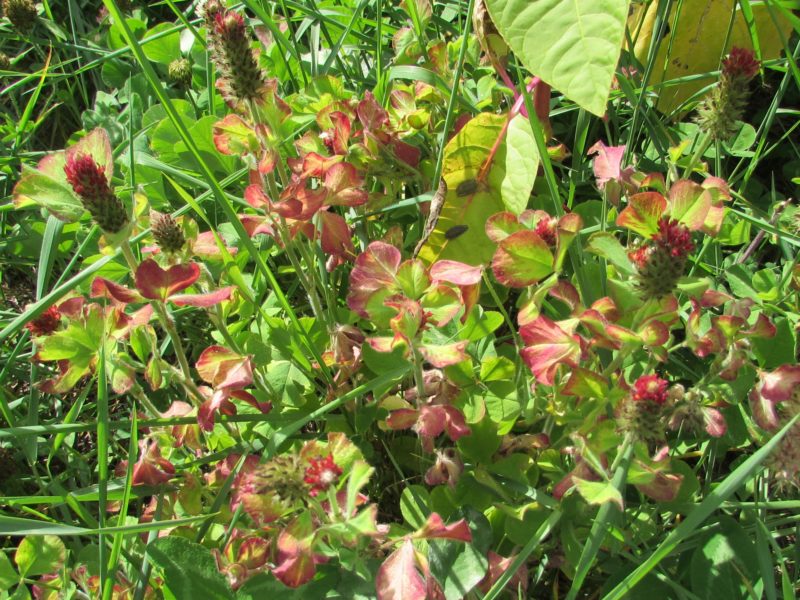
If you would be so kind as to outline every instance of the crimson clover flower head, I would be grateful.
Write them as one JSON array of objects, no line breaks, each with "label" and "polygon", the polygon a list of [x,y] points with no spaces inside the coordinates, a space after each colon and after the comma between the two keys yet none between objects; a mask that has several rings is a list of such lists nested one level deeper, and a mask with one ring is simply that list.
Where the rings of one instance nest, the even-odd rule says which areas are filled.
[{"label": "crimson clover flower head", "polygon": [[73,190],[81,199],[88,198],[99,198],[111,193],[104,170],[91,155],[79,154],[67,158],[64,169],[68,183],[72,186]]},{"label": "crimson clover flower head", "polygon": [[304,481],[311,487],[310,494],[313,497],[317,496],[319,492],[324,491],[336,483],[343,471],[334,461],[332,453],[325,457],[313,458],[309,459],[310,466],[306,467]]},{"label": "crimson clover flower head", "polygon": [[121,201],[114,193],[109,184],[109,180],[103,167],[90,155],[79,153],[72,155],[68,153],[64,167],[64,172],[68,182],[86,210],[90,212],[93,218],[104,232],[114,234],[123,230],[129,221],[127,213]]},{"label": "crimson clover flower head", "polygon": [[214,25],[215,33],[220,36],[242,38],[246,37],[245,25],[244,18],[238,13],[234,11],[226,11],[217,12],[214,16]]},{"label": "crimson clover flower head", "polygon": [[655,244],[661,248],[666,250],[675,258],[685,258],[694,250],[694,246],[689,229],[678,221],[667,217],[661,217],[658,222],[658,231],[653,235],[652,239]]},{"label": "crimson clover flower head", "polygon": [[654,374],[652,375],[646,375],[638,378],[634,384],[631,394],[632,399],[636,402],[652,402],[659,405],[663,405],[666,401],[668,396],[667,390],[668,386],[668,382]]},{"label": "crimson clover flower head", "polygon": [[61,314],[57,307],[54,305],[48,308],[39,316],[26,324],[25,326],[30,332],[33,337],[48,335],[54,332],[59,328],[61,320]]},{"label": "crimson clover flower head", "polygon": [[733,47],[730,53],[722,63],[722,71],[723,75],[733,79],[741,79],[748,81],[754,78],[757,74],[760,68],[760,64],[752,50],[738,47]]}]

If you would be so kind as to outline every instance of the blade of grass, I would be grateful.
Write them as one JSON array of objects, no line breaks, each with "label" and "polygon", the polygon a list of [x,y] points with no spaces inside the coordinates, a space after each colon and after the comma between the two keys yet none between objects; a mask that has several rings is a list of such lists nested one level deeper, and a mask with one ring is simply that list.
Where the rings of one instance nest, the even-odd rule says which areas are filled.
[{"label": "blade of grass", "polygon": [[797,414],[761,448],[741,464],[712,491],[664,540],[634,571],[627,576],[605,596],[604,600],[620,600],[626,596],[632,588],[665,558],[670,555],[677,546],[694,532],[724,501],[749,480],[761,468],[762,464],[796,422],[800,419],[800,414]]}]

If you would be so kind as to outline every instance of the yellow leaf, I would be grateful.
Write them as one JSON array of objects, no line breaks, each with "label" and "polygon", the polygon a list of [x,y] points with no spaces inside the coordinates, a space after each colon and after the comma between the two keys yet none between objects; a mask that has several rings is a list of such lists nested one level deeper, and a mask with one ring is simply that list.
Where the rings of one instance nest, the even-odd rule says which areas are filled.
[{"label": "yellow leaf", "polygon": [[[689,76],[707,74],[718,70],[721,58],[728,53],[732,46],[753,49],[750,32],[740,9],[738,0],[684,0],[683,4],[674,2],[668,21],[669,27],[667,35],[661,41],[650,83],[654,85]],[[783,40],[787,40],[792,30],[791,23],[773,7],[771,15],[766,5],[753,3],[752,9],[763,61],[778,58],[783,48]],[[640,5],[630,16],[628,25],[635,42],[633,51],[639,62],[646,63],[659,3],[653,2],[648,5]],[[657,89],[658,96],[657,107],[662,113],[670,113],[700,90],[714,81],[715,76],[709,76]],[[726,46],[725,39],[735,10],[735,15],[730,37]],[[676,11],[680,5],[681,11],[676,18]]]}]

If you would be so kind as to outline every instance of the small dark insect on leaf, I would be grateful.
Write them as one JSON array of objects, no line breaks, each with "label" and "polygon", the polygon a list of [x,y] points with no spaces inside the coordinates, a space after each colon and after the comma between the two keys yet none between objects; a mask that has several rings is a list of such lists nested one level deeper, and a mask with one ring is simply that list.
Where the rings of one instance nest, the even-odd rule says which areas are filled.
[{"label": "small dark insect on leaf", "polygon": [[477,190],[478,186],[478,181],[474,179],[470,179],[461,182],[456,189],[456,195],[459,197],[464,197],[473,194]]},{"label": "small dark insect on leaf", "polygon": [[469,227],[466,225],[456,225],[447,230],[444,234],[446,239],[451,240],[456,239],[467,231]]}]

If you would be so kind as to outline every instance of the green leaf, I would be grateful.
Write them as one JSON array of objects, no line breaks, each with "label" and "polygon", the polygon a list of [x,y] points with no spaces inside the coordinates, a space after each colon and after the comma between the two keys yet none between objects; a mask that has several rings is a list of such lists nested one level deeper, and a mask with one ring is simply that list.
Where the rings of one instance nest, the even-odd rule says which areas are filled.
[{"label": "green leaf", "polygon": [[435,540],[430,542],[429,561],[431,572],[441,584],[446,600],[457,600],[468,596],[468,592],[474,588],[483,578],[488,568],[487,552],[492,540],[491,526],[485,516],[477,510],[467,507],[465,511],[473,541],[472,544],[448,540]]},{"label": "green leaf", "polygon": [[623,273],[627,275],[633,275],[635,271],[634,267],[627,254],[627,252],[617,238],[612,233],[598,232],[591,236],[586,247],[587,251],[602,257],[609,261]]},{"label": "green leaf", "polygon": [[10,560],[6,554],[0,551],[0,589],[11,589],[12,586],[19,581],[19,577]]},{"label": "green leaf", "polygon": [[74,194],[65,177],[61,180],[27,166],[23,166],[23,176],[14,189],[13,201],[16,206],[22,208],[35,204],[43,207],[60,220],[67,222],[75,222],[81,217],[85,210],[79,198]]},{"label": "green leaf", "polygon": [[427,517],[430,513],[430,496],[427,489],[420,485],[410,485],[403,490],[400,501],[400,507],[401,513],[408,524],[415,529],[421,527],[426,521]]},{"label": "green leaf", "polygon": [[15,555],[15,560],[21,577],[30,577],[47,574],[57,571],[64,563],[66,559],[66,548],[59,537],[51,535],[43,536],[27,536],[20,542]]},{"label": "green leaf", "polygon": [[604,115],[614,73],[620,53],[628,11],[629,0],[486,0],[486,5],[497,29],[523,64],[534,74],[585,109],[599,116]]},{"label": "green leaf", "polygon": [[720,529],[708,534],[703,542],[696,549],[691,560],[691,580],[693,593],[704,599],[725,598],[735,599],[748,597],[748,588],[756,584],[757,579],[755,567],[759,561],[752,541],[737,522],[724,516],[720,520]]},{"label": "green leaf", "polygon": [[[148,30],[145,37],[148,38],[160,34],[163,36],[155,40],[148,42],[142,46],[145,54],[152,61],[166,65],[174,60],[181,57],[180,46],[180,30],[173,23],[163,22]],[[172,30],[169,34],[165,32]]]},{"label": "green leaf", "polygon": [[170,536],[153,541],[147,547],[148,555],[152,563],[163,571],[165,585],[177,600],[192,600],[198,598],[213,600],[230,600],[234,597],[227,585],[224,577],[219,571],[213,556],[207,548],[182,537]]},{"label": "green leaf", "polygon": [[529,119],[518,114],[509,125],[505,143],[507,149],[505,157],[504,177],[500,186],[501,196],[506,209],[517,215],[527,208],[529,198],[534,184],[540,161]]},{"label": "green leaf", "polygon": [[581,496],[590,504],[601,505],[610,502],[615,503],[622,511],[623,505],[623,500],[620,491],[609,481],[596,482],[573,477],[577,489]]}]

